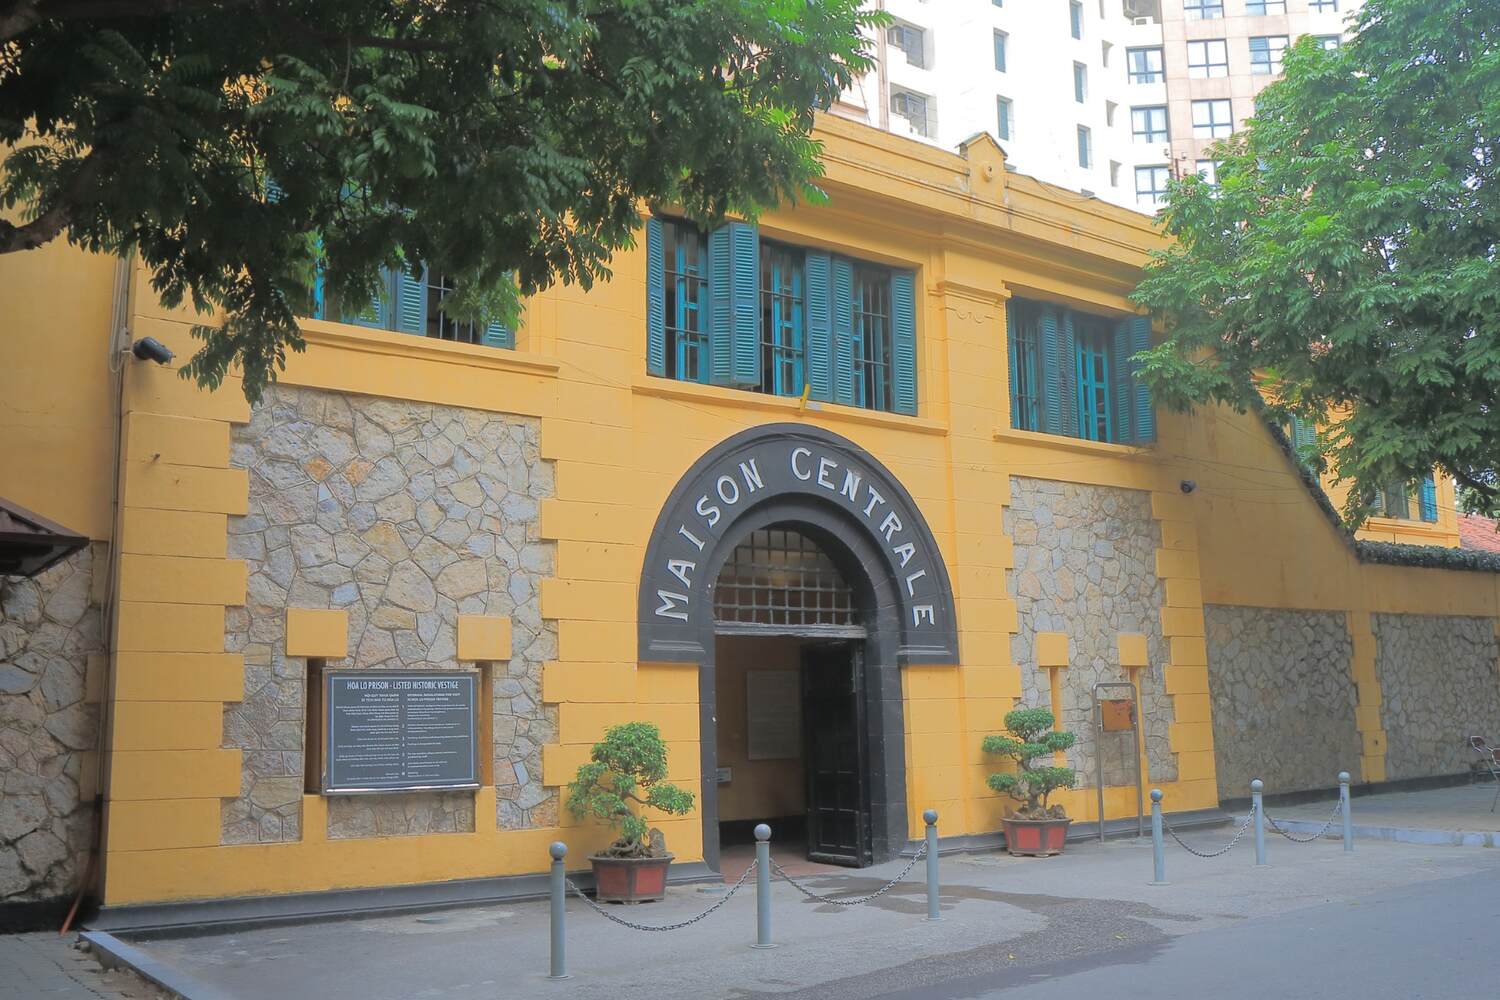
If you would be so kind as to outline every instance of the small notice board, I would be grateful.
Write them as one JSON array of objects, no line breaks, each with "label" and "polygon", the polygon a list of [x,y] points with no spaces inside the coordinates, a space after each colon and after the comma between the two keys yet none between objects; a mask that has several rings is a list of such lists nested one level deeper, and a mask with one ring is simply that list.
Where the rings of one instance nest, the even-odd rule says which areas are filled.
[{"label": "small notice board", "polygon": [[747,759],[752,760],[796,759],[802,755],[800,676],[798,671],[752,670],[746,672],[747,714]]},{"label": "small notice board", "polygon": [[476,714],[478,675],[468,671],[433,671],[332,670],[324,673],[323,705],[324,711],[322,789],[325,794],[476,788],[479,784]]}]

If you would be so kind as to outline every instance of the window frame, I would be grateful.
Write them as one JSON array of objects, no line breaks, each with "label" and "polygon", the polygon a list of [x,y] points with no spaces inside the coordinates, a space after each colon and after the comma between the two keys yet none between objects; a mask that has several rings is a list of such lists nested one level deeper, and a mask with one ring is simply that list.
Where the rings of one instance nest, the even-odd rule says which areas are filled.
[{"label": "window frame", "polygon": [[998,94],[996,98],[997,134],[998,138],[1005,141],[1013,141],[1015,129],[1015,118],[1014,101],[1010,98]]},{"label": "window frame", "polygon": [[[1165,83],[1164,52],[1163,46],[1143,46],[1126,48],[1126,65],[1128,82],[1132,84]],[[1146,67],[1143,72],[1136,67],[1136,54],[1144,55]],[[1150,53],[1155,53],[1155,67],[1151,66]]]},{"label": "window frame", "polygon": [[1078,164],[1081,169],[1092,169],[1093,163],[1092,133],[1089,127],[1079,124],[1077,126]]},{"label": "window frame", "polygon": [[[1151,194],[1150,206],[1155,208],[1160,206],[1167,191],[1167,183],[1171,180],[1169,164],[1148,164],[1135,166],[1135,184],[1137,205],[1141,204],[1141,198],[1143,194]],[[1151,183],[1150,187],[1143,191],[1140,183],[1143,172],[1148,172]],[[1162,181],[1161,186],[1157,186],[1158,180]]]},{"label": "window frame", "polygon": [[1286,0],[1246,0],[1246,15],[1251,16],[1281,16],[1287,14]]},{"label": "window frame", "polygon": [[805,249],[766,238],[759,237],[758,346],[761,353],[761,384],[753,389],[764,394],[782,396],[800,396],[806,384],[807,347],[807,289]]},{"label": "window frame", "polygon": [[[1273,76],[1281,74],[1284,68],[1284,53],[1290,42],[1289,35],[1252,36],[1248,39],[1250,71],[1251,75],[1268,75]],[[1277,40],[1281,41],[1279,47],[1272,44]]]},{"label": "window frame", "polygon": [[1070,34],[1073,39],[1081,41],[1084,37],[1084,9],[1081,0],[1070,0],[1069,14],[1070,18]]},{"label": "window frame", "polygon": [[[1131,107],[1131,122],[1133,141],[1140,143],[1170,143],[1170,125],[1167,105],[1143,105]],[[1152,119],[1156,116],[1159,112],[1160,128],[1154,128]],[[1143,114],[1147,120],[1144,132],[1140,126],[1140,118]]]},{"label": "window frame", "polygon": [[1088,79],[1087,64],[1077,61],[1073,61],[1073,70],[1074,98],[1076,104],[1086,104],[1088,95]]},{"label": "window frame", "polygon": [[[1224,78],[1229,76],[1228,48],[1226,39],[1195,39],[1186,42],[1187,60],[1187,75],[1189,79],[1205,79]],[[1218,61],[1213,60],[1214,45],[1218,46],[1217,53],[1221,56]],[[1195,62],[1195,48],[1202,56],[1202,62]]]},{"label": "window frame", "polygon": [[1225,15],[1223,0],[1183,0],[1184,20],[1208,20],[1223,19]]},{"label": "window frame", "polygon": [[[894,356],[895,352],[893,277],[891,268],[851,259],[853,270],[853,322],[851,328],[851,365],[853,372],[853,406],[883,412],[895,412]],[[877,293],[869,297],[883,299],[874,304],[884,310],[870,309],[866,291]]]},{"label": "window frame", "polygon": [[999,29],[994,29],[993,35],[994,43],[994,68],[996,72],[1007,73],[1007,57],[1008,33]]},{"label": "window frame", "polygon": [[[710,331],[710,273],[708,235],[687,221],[678,219],[662,219],[664,260],[664,304],[666,347],[666,377],[677,381],[709,385],[712,378]],[[690,255],[682,235],[690,235],[696,240],[696,253]],[[686,322],[689,318],[696,320],[690,327]],[[696,371],[696,376],[686,373],[690,370]]]},{"label": "window frame", "polygon": [[[1193,139],[1211,139],[1224,138],[1233,134],[1234,124],[1232,98],[1210,98],[1191,101],[1190,107],[1193,121],[1192,130]],[[1228,108],[1228,122],[1219,122],[1213,112],[1222,105]],[[1199,124],[1197,111],[1200,107],[1209,110],[1209,121],[1203,124]],[[1199,129],[1207,129],[1206,134]]]},{"label": "window frame", "polygon": [[1082,313],[1073,313],[1074,339],[1075,405],[1077,420],[1077,437],[1084,440],[1111,443],[1115,441],[1113,415],[1116,404],[1111,367],[1111,355],[1114,348],[1114,332],[1103,319]]}]

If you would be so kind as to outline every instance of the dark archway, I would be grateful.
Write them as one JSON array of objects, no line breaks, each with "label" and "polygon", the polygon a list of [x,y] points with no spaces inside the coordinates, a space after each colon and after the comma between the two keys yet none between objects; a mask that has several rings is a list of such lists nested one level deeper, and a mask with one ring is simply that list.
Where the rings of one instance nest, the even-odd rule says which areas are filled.
[{"label": "dark archway", "polygon": [[813,539],[834,562],[855,595],[865,629],[864,658],[872,846],[876,862],[894,856],[907,842],[903,707],[900,668],[908,662],[958,663],[958,641],[951,586],[936,542],[907,490],[874,457],[843,437],[797,424],[772,424],[737,434],[709,451],[683,477],[664,506],[647,549],[639,594],[639,659],[646,662],[694,662],[700,665],[700,733],[705,863],[718,870],[713,585],[736,546],[759,528],[790,527]]}]

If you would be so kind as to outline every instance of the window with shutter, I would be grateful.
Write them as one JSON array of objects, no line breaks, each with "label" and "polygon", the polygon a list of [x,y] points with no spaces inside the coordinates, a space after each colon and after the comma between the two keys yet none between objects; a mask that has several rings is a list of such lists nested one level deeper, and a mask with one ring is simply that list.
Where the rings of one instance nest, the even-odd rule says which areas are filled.
[{"label": "window with shutter", "polygon": [[1111,408],[1112,391],[1109,360],[1112,339],[1109,328],[1096,319],[1075,316],[1072,322],[1075,344],[1076,398],[1078,436],[1087,440],[1115,441]]},{"label": "window with shutter", "polygon": [[709,294],[709,266],[707,240],[699,231],[686,223],[662,223],[663,257],[663,363],[665,376],[679,380],[707,383],[710,375]]},{"label": "window with shutter", "polygon": [[[760,365],[763,376],[762,388],[770,394],[800,396],[805,383],[807,297],[805,292],[806,263],[802,252],[764,241],[760,248],[761,313],[760,318]],[[826,271],[823,291],[826,297]]]},{"label": "window with shutter", "polygon": [[834,397],[834,361],[831,286],[831,259],[827,253],[813,251],[806,253],[805,262],[807,306],[807,375],[811,398],[830,402]]},{"label": "window with shutter", "polygon": [[1420,481],[1419,492],[1420,518],[1426,522],[1436,522],[1438,518],[1437,502],[1434,475],[1430,472]]},{"label": "window with shutter", "polygon": [[709,328],[709,361],[712,381],[717,384],[754,388],[761,385],[761,357],[758,328],[758,282],[759,258],[757,229],[752,223],[730,222],[713,231],[708,238],[710,319]]},{"label": "window with shutter", "polygon": [[916,333],[915,326],[915,286],[914,275],[908,271],[891,272],[890,284],[891,294],[891,368],[892,384],[891,393],[892,409],[899,414],[916,415],[917,409]]},{"label": "window with shutter", "polygon": [[1009,354],[1012,426],[1017,429],[1032,431],[1041,430],[1039,378],[1039,312],[1033,304],[1012,300],[1007,304],[1008,356]]}]

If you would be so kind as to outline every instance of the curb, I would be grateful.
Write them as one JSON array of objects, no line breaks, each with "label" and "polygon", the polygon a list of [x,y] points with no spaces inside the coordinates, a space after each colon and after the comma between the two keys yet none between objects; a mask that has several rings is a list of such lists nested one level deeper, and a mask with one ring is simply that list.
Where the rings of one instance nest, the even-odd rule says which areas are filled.
[{"label": "curb", "polygon": [[215,987],[206,985],[104,931],[85,930],[79,933],[80,938],[87,942],[101,965],[107,969],[124,968],[134,972],[180,1000],[234,1000],[230,995]]},{"label": "curb", "polygon": [[[1445,830],[1356,824],[1351,827],[1355,838],[1430,846],[1500,847],[1500,832]],[[1319,831],[1324,826],[1321,822],[1302,820],[1290,820],[1277,817],[1276,824],[1290,833],[1306,835]],[[1341,828],[1335,823],[1322,839],[1340,840],[1342,836]],[[1249,813],[1235,816],[1235,823],[1243,823],[1248,819]]]}]

